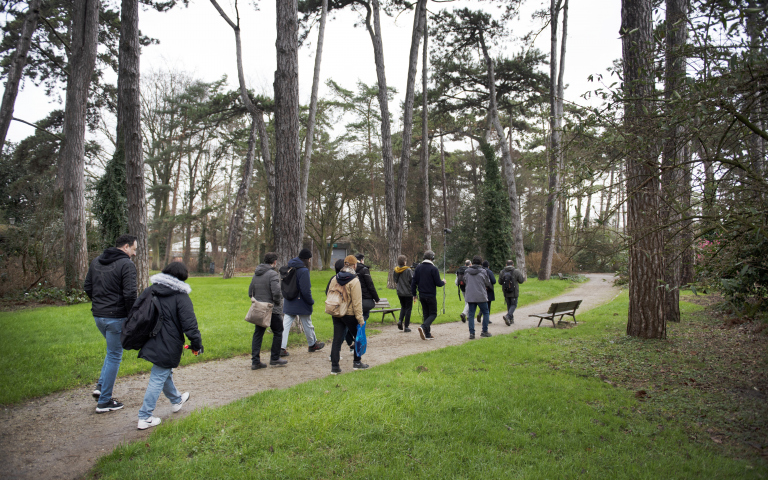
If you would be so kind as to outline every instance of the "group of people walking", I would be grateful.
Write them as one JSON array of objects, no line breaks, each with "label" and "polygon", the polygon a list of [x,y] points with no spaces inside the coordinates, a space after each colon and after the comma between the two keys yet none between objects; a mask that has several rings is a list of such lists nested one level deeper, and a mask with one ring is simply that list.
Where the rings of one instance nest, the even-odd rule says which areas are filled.
[{"label": "group of people walking", "polygon": [[[140,349],[138,356],[153,364],[143,403],[138,413],[138,429],[146,429],[160,424],[162,419],[152,416],[161,391],[170,400],[173,412],[178,412],[189,399],[189,392],[180,393],[174,384],[172,369],[178,367],[184,347],[184,335],[191,341],[189,347],[196,355],[203,352],[202,339],[189,295],[191,288],[186,282],[189,273],[184,263],[172,262],[160,273],[151,277],[152,286],[145,289],[137,299],[136,269],[130,258],[136,254],[136,237],[123,235],[91,263],[83,288],[91,299],[95,323],[107,342],[107,351],[93,396],[97,402],[96,413],[103,413],[121,409],[125,406],[111,395],[122,358],[121,327],[133,305],[150,295],[159,301],[161,328]],[[297,293],[289,298],[284,294],[276,253],[265,253],[262,263],[257,266],[248,289],[248,297],[273,305],[270,327],[273,335],[268,366],[286,367],[288,332],[295,321],[301,322],[310,354],[322,350],[325,344],[317,339],[311,317],[315,302],[312,296],[309,267],[312,251],[305,249],[287,263],[287,271],[294,270]],[[334,266],[336,271],[326,287],[326,312],[331,313],[334,328],[330,356],[331,374],[340,374],[341,349],[345,342],[350,349],[353,370],[367,369],[355,347],[358,327],[363,326],[379,298],[363,255],[359,253],[337,260]],[[434,264],[435,252],[426,251],[422,262],[413,269],[407,265],[407,256],[400,255],[393,276],[401,306],[397,328],[405,333],[409,332],[414,301],[420,301],[423,319],[418,331],[422,340],[435,340],[430,327],[437,316],[437,289],[447,284]],[[458,270],[456,282],[464,293],[466,305],[460,320],[473,319],[478,308],[482,317],[482,337],[489,337],[489,306],[494,297],[495,276],[478,255]],[[509,260],[499,276],[509,312],[503,318],[511,326],[519,292],[519,284],[525,281],[524,275]],[[267,327],[256,325],[252,339],[251,370],[267,369],[267,363],[261,361],[261,347]],[[474,322],[469,321],[470,340],[475,338]]]}]

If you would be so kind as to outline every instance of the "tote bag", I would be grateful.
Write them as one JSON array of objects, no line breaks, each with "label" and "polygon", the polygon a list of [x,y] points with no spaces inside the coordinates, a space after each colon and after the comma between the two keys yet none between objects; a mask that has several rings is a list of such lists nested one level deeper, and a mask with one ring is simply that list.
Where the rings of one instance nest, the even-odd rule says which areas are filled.
[{"label": "tote bag", "polygon": [[251,300],[252,303],[250,308],[245,317],[245,321],[266,328],[270,327],[273,308],[273,304],[271,303],[261,302],[252,297]]},{"label": "tote bag", "polygon": [[365,331],[366,322],[362,325],[358,325],[357,333],[355,341],[355,351],[358,357],[361,357],[366,351],[367,343],[367,339]]}]

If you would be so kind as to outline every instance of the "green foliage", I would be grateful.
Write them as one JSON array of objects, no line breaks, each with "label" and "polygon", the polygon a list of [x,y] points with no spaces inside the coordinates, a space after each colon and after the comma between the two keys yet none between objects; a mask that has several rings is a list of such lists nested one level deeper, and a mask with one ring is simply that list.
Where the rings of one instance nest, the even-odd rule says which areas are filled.
[{"label": "green foliage", "polygon": [[480,147],[486,160],[485,171],[485,180],[482,193],[483,199],[483,210],[481,214],[481,235],[483,247],[483,256],[489,263],[491,269],[497,272],[504,268],[507,259],[511,257],[511,241],[512,237],[510,205],[506,190],[503,186],[496,157],[493,146],[486,142],[481,142]]},{"label": "green foliage", "polygon": [[127,209],[127,191],[125,156],[122,142],[118,142],[118,147],[110,160],[106,165],[104,174],[95,184],[93,188],[95,195],[93,202],[93,213],[98,222],[101,239],[101,247],[105,249],[114,245],[115,240],[120,236],[128,232]]},{"label": "green foliage", "polygon": [[44,303],[57,302],[61,302],[67,305],[73,305],[81,303],[90,302],[90,300],[84,291],[69,290],[53,287],[40,287],[32,289],[24,294],[25,300],[36,301]]}]

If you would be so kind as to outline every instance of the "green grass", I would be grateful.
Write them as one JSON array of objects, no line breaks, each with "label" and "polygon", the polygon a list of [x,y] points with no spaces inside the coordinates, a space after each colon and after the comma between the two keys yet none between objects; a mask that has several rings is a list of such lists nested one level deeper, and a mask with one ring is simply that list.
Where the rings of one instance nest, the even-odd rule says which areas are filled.
[{"label": "green grass", "polygon": [[[89,303],[71,306],[47,307],[0,313],[0,392],[0,405],[15,403],[25,399],[42,396],[56,391],[96,383],[107,346],[94,323]],[[217,277],[195,277],[187,281],[192,287],[191,295],[205,347],[205,354],[197,358],[188,353],[182,356],[182,365],[250,353],[253,326],[243,320],[250,304],[247,294],[250,277],[238,277],[228,280]],[[330,316],[324,313],[325,287],[333,273],[326,271],[313,271],[312,276],[312,292],[316,302],[313,320],[318,338],[322,341],[329,341],[334,333]],[[541,282],[530,280],[521,289],[521,305],[556,296],[572,286],[571,282],[559,281]],[[148,371],[152,364],[137,358],[137,351],[125,351],[119,374],[123,376]],[[457,321],[463,305],[455,293],[455,287],[447,287],[446,314],[438,316],[436,323]],[[380,296],[389,299],[392,306],[400,306],[395,291],[386,289],[386,272],[373,272],[374,281]],[[289,336],[289,346],[307,344],[304,335],[294,333]],[[380,314],[371,316],[371,333],[375,333],[375,326],[381,319]],[[504,309],[503,300],[494,302],[493,311],[498,312]],[[419,306],[414,306],[413,322],[420,323]],[[263,343],[268,349],[272,338],[268,333]],[[442,302],[441,295],[438,301],[441,308]],[[454,280],[449,274],[449,283]]]},{"label": "green grass", "polygon": [[163,423],[147,439],[121,446],[99,461],[91,475],[95,478],[182,478],[189,475],[206,478],[376,478],[440,478],[569,479],[766,478],[766,464],[728,458],[713,445],[691,441],[683,428],[672,421],[660,424],[644,412],[647,407],[628,390],[613,386],[569,362],[581,342],[609,342],[614,331],[626,323],[627,298],[624,294],[610,304],[581,315],[578,329],[532,329],[404,358],[367,370],[308,382],[285,390],[264,392],[219,408],[198,410],[183,420]]}]

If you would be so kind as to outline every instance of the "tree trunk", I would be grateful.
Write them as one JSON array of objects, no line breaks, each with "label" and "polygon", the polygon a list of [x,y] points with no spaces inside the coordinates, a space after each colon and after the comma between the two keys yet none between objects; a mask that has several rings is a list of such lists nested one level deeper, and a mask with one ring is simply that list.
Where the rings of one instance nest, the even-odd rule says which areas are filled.
[{"label": "tree trunk", "polygon": [[[627,335],[643,338],[665,338],[664,297],[660,284],[664,277],[663,258],[663,235],[659,228],[659,193],[658,166],[653,146],[645,140],[627,147],[627,189],[628,217],[627,231],[630,238],[629,261],[629,307]],[[622,24],[621,28],[624,69],[625,124],[626,136],[631,139],[650,139],[645,129],[651,123],[653,79],[652,1],[648,0],[622,0]]]},{"label": "tree trunk", "polygon": [[280,263],[284,265],[299,253],[302,245],[301,224],[304,220],[304,214],[301,210],[300,191],[299,122],[298,75],[298,11],[297,0],[276,0],[276,25],[277,29],[276,48],[277,66],[274,83],[276,152],[275,165],[275,197],[273,215],[273,224],[276,252]]},{"label": "tree trunk", "polygon": [[487,48],[484,38],[481,33],[480,40],[481,47],[488,69],[488,80],[490,104],[489,109],[492,124],[496,131],[502,148],[502,157],[507,185],[508,194],[510,205],[512,229],[513,227],[515,261],[517,268],[526,276],[525,255],[523,241],[523,232],[520,214],[519,201],[516,189],[515,171],[510,152],[503,129],[499,120],[496,99],[495,76],[494,65]]},{"label": "tree trunk", "polygon": [[118,131],[122,136],[126,165],[128,229],[137,239],[137,251],[134,261],[137,271],[137,285],[139,293],[149,285],[149,264],[147,214],[141,124],[139,19],[138,12],[138,0],[122,0],[118,85],[119,105],[120,110]]},{"label": "tree trunk", "polygon": [[[424,233],[425,239],[424,250],[432,250],[431,205],[429,179],[429,146],[428,103],[428,73],[427,69],[428,51],[428,32],[426,26],[426,8],[421,13],[422,17],[423,33],[424,40],[422,58],[422,131],[421,154],[422,176],[424,187],[423,211],[424,213]],[[417,11],[417,15],[421,14]]]},{"label": "tree trunk", "polygon": [[302,215],[300,224],[301,232],[300,236],[303,238],[305,229],[305,216],[307,200],[307,193],[310,170],[310,163],[312,154],[315,122],[317,107],[318,91],[320,79],[320,70],[328,5],[328,0],[322,0],[322,9],[319,28],[313,78],[312,90],[309,109],[303,164],[300,208]]},{"label": "tree trunk", "polygon": [[170,219],[168,223],[168,229],[166,245],[166,253],[164,261],[164,266],[166,266],[172,261],[173,257],[172,247],[173,241],[173,236],[175,225],[175,218],[177,209],[178,191],[180,181],[181,167],[181,158],[178,158],[178,165],[174,185]]},{"label": "tree trunk", "polygon": [[661,179],[663,195],[660,214],[665,236],[664,262],[665,266],[664,282],[665,286],[664,313],[665,321],[680,322],[679,297],[680,279],[682,270],[681,241],[676,233],[679,227],[681,207],[679,201],[682,189],[683,172],[682,168],[684,164],[682,140],[682,119],[676,111],[673,93],[679,90],[683,84],[686,73],[685,57],[683,51],[686,42],[687,30],[687,0],[666,0],[666,15],[665,90],[665,101],[668,117],[669,133],[664,142],[662,154],[662,175]]},{"label": "tree trunk", "polygon": [[445,168],[445,157],[443,135],[442,129],[440,129],[440,152],[441,164],[442,184],[443,202],[444,224],[445,228],[449,228],[450,230],[450,225],[448,213],[447,194],[447,186]]},{"label": "tree trunk", "polygon": [[17,44],[16,50],[13,55],[8,71],[5,89],[2,99],[2,103],[0,107],[0,152],[2,152],[4,147],[5,141],[13,115],[15,103],[23,71],[26,64],[28,52],[31,45],[32,36],[36,28],[38,22],[41,0],[29,0],[28,9]]},{"label": "tree trunk", "polygon": [[549,163],[549,189],[547,203],[542,259],[538,274],[538,280],[550,280],[552,261],[555,248],[554,244],[557,227],[560,181],[560,170],[562,163],[561,141],[562,127],[564,59],[566,49],[568,0],[562,5],[563,11],[563,30],[559,63],[559,75],[557,75],[558,69],[557,34],[559,11],[562,0],[551,0],[550,12],[551,42],[550,81],[550,140]]},{"label": "tree trunk", "polygon": [[681,235],[681,243],[683,249],[681,263],[682,265],[680,281],[681,285],[690,285],[694,280],[694,253],[693,248],[694,234],[693,230],[694,226],[693,222],[690,218],[691,214],[691,200],[692,192],[691,188],[692,178],[692,168],[690,162],[690,152],[689,145],[686,143],[684,147],[684,165],[683,170],[684,174],[681,189],[681,205],[684,216],[689,217],[683,220]]},{"label": "tree trunk", "polygon": [[73,4],[72,36],[70,50],[63,133],[64,140],[59,154],[58,179],[63,192],[64,219],[64,246],[65,288],[70,289],[82,289],[88,266],[85,209],[84,155],[85,151],[85,127],[88,92],[95,63],[97,49],[99,10],[100,4],[99,0],[75,0]]},{"label": "tree trunk", "polygon": [[256,122],[252,118],[251,129],[248,144],[248,148],[245,160],[243,164],[241,181],[233,207],[232,214],[229,224],[229,228],[227,248],[223,278],[226,279],[232,278],[235,274],[235,268],[241,245],[244,220],[248,194],[250,187],[254,162],[257,131]]}]

